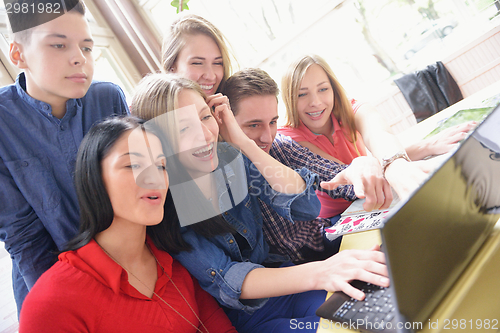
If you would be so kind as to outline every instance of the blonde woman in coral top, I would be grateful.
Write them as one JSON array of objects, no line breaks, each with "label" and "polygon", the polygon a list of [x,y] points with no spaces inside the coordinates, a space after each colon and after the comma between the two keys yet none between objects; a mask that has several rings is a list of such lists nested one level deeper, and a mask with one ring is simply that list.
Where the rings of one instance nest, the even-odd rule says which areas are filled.
[{"label": "blonde woman in coral top", "polygon": [[[361,104],[349,98],[326,61],[317,55],[308,55],[302,57],[290,65],[282,80],[282,94],[286,109],[286,125],[278,130],[281,134],[290,136],[300,144],[323,157],[349,164],[356,157],[367,154],[366,148],[381,162],[386,179],[400,197],[408,196],[426,177],[426,173],[432,170],[433,163],[411,162],[450,151],[476,123],[468,123],[455,127],[434,138],[421,141],[408,147],[404,147],[390,130],[387,124],[374,108],[367,104]],[[340,200],[336,201],[320,193],[319,197],[322,204],[321,217],[330,217],[343,211],[350,203]]]}]

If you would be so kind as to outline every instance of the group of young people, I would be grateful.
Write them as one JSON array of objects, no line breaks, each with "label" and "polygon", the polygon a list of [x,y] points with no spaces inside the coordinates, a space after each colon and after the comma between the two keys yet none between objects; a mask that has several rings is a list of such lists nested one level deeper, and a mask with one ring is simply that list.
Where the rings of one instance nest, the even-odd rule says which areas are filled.
[{"label": "group of young people", "polygon": [[391,185],[401,197],[409,194],[424,178],[433,165],[415,160],[449,151],[474,124],[453,128],[436,138],[403,148],[371,106],[349,99],[326,62],[316,55],[304,56],[290,66],[281,87],[287,113],[287,125],[278,130],[278,85],[264,70],[252,68],[232,73],[229,51],[222,33],[208,21],[191,13],[175,19],[163,40],[163,72],[148,75],[138,84],[129,107],[120,88],[110,83],[93,82],[92,36],[84,16],[84,5],[79,2],[70,12],[41,25],[15,34],[10,50],[11,61],[22,71],[15,84],[0,89],[0,200],[0,236],[13,260],[13,285],[20,316],[20,332],[91,331],[256,332],[291,332],[291,320],[304,323],[305,331],[315,332],[319,319],[314,313],[326,298],[326,291],[342,291],[359,300],[365,295],[348,283],[355,279],[383,286],[389,285],[384,256],[380,249],[339,251],[339,241],[329,242],[323,232],[355,198],[366,198],[364,209],[387,208],[392,200]]}]

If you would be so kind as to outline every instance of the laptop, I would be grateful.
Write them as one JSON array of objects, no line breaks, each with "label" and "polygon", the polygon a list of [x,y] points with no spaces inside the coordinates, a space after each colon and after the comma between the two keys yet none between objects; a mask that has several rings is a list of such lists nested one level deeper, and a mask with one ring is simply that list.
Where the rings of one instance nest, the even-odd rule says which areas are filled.
[{"label": "laptop", "polygon": [[366,299],[358,302],[340,291],[335,293],[315,312],[318,316],[345,324],[340,327],[372,332],[416,332],[425,327],[428,318],[459,277],[485,241],[500,217],[500,132],[500,106],[497,106],[487,118],[479,125],[447,160],[408,198],[399,202],[387,216],[381,230],[383,244],[382,249],[386,256],[391,286],[384,288],[354,280],[352,284],[366,293]]}]

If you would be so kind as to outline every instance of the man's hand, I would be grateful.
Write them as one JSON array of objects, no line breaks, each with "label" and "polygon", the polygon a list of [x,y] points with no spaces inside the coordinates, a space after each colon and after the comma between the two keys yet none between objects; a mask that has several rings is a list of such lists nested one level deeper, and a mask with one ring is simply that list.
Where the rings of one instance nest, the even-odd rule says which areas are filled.
[{"label": "man's hand", "polygon": [[338,174],[331,180],[327,182],[321,182],[320,186],[325,189],[332,190],[341,185],[353,185],[355,193],[358,198],[366,198],[363,208],[367,211],[375,209],[384,209],[389,207],[393,199],[391,187],[384,177],[380,164],[376,158],[367,156],[363,156],[354,159],[350,165],[344,170]]}]

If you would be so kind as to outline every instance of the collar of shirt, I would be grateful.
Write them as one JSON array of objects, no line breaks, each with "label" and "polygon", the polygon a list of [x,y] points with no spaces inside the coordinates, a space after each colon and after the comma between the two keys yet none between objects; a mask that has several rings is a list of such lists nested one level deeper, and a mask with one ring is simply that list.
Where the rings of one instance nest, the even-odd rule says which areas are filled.
[{"label": "collar of shirt", "polygon": [[[16,88],[18,96],[25,102],[41,114],[48,119],[57,123],[62,121],[51,114],[52,110],[51,105],[42,101],[36,99],[30,96],[26,91],[26,78],[24,73],[20,73],[16,80]],[[82,108],[82,102],[78,99],[69,99],[66,103],[66,112],[63,119],[67,118],[68,119],[73,117],[76,115],[78,107]]]},{"label": "collar of shirt", "polygon": [[219,208],[221,212],[225,212],[237,205],[247,196],[248,192],[247,178],[242,154],[239,150],[235,149],[226,143],[219,143],[218,148],[219,164],[218,168],[214,171],[215,181],[219,198]]},{"label": "collar of shirt", "polygon": [[[313,132],[300,120],[299,121],[299,129],[303,134],[307,141],[314,142],[317,138],[322,136],[322,134],[320,134]],[[333,134],[332,136],[334,140],[335,144],[337,140],[337,134],[342,132],[341,131],[343,130],[340,125],[338,121],[334,116],[332,112],[331,117],[332,121],[334,130],[333,129]]]},{"label": "collar of shirt", "polygon": [[[82,271],[92,276],[105,285],[109,287],[116,293],[122,292],[130,296],[137,298],[148,299],[146,296],[138,292],[128,281],[128,273],[102,250],[95,240],[91,240],[87,245],[75,251],[71,251],[65,252],[59,255],[59,260],[68,263]],[[168,276],[172,276],[172,267],[173,259],[167,252],[157,249],[148,236],[146,242],[149,246],[152,252],[164,269],[166,274],[164,274],[159,265],[157,265],[158,277],[155,288],[155,293],[160,294],[170,280]]]}]

